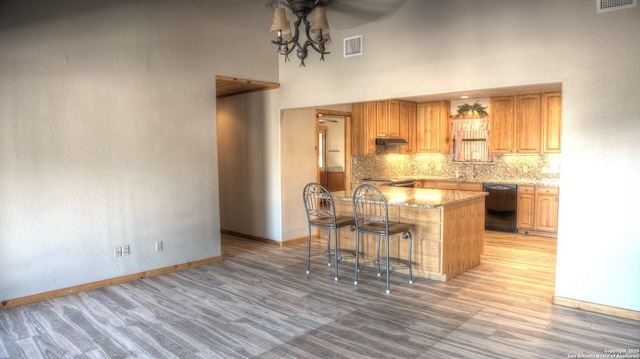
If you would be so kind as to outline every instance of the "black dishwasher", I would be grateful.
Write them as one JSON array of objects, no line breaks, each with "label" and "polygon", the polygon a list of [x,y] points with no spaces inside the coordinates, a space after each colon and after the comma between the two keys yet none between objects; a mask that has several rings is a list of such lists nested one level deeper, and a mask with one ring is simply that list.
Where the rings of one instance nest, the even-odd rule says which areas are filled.
[{"label": "black dishwasher", "polygon": [[483,183],[483,191],[490,193],[485,199],[485,229],[506,232],[517,232],[517,185],[513,184],[489,183]]}]

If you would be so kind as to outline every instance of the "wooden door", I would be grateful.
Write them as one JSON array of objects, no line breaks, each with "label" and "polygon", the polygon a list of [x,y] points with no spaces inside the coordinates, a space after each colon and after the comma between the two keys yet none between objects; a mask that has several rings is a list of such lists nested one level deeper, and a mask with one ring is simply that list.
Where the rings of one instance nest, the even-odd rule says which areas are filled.
[{"label": "wooden door", "polygon": [[561,134],[562,100],[562,96],[560,92],[556,92],[554,93],[546,93],[542,94],[542,115],[543,137],[543,153],[561,153]]},{"label": "wooden door", "polygon": [[516,96],[515,121],[515,153],[541,153],[541,140],[542,130],[540,94],[532,94],[530,95],[524,95]]},{"label": "wooden door", "polygon": [[514,148],[513,144],[514,130],[514,96],[508,96],[504,97],[491,97],[490,142],[490,148],[492,153],[512,153]]}]

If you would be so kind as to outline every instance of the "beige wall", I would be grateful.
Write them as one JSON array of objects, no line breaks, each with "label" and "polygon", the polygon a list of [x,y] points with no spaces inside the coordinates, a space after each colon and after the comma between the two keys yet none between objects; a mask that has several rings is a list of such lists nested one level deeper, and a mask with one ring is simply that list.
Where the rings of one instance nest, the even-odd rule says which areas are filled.
[{"label": "beige wall", "polygon": [[[243,18],[230,19],[229,12],[237,6],[199,2],[163,1],[57,1],[53,8],[46,2],[2,1],[0,25],[0,301],[220,255],[220,210],[218,192],[215,74],[277,82],[277,59],[253,55],[257,53],[272,54],[268,33],[261,31],[270,21],[260,22],[266,10],[261,6],[250,9]],[[114,246],[130,245],[132,255],[114,259]],[[154,252],[156,240],[164,241],[164,252]],[[223,26],[233,22],[238,28],[231,31]]]}]

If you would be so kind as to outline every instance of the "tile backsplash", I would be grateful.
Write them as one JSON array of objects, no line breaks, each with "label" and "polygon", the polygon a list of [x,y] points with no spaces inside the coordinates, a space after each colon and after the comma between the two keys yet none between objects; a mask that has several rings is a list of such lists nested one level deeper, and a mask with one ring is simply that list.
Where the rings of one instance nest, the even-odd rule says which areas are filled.
[{"label": "tile backsplash", "polygon": [[471,178],[474,167],[476,172],[476,179],[489,181],[494,180],[507,181],[511,180],[524,181],[541,181],[547,179],[558,179],[560,175],[560,154],[524,155],[493,155],[493,162],[479,162],[474,165],[469,162],[453,162],[453,155],[430,154],[399,155],[395,154],[378,154],[374,155],[351,156],[351,180],[356,181],[364,178],[379,177],[385,178],[413,176],[418,177],[460,177]]}]

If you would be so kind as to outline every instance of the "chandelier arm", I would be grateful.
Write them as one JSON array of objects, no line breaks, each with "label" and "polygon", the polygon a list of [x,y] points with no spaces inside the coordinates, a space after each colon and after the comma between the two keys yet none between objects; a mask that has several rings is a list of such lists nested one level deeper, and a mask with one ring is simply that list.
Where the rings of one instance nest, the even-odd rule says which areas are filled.
[{"label": "chandelier arm", "polygon": [[320,45],[325,43],[326,41],[327,40],[323,40],[322,43],[318,42],[314,42],[313,40],[307,40],[305,47],[306,47],[309,45],[317,52],[323,55],[326,54],[330,54],[330,52],[328,52],[323,48],[325,47],[319,48],[321,47],[316,46],[316,44]]},{"label": "chandelier arm", "polygon": [[[324,43],[328,42],[327,41],[324,37],[321,41],[314,41],[311,35],[310,34],[310,24],[306,18],[304,19],[305,25],[305,34],[307,39],[304,45],[305,50],[309,45],[314,49],[314,50],[322,55],[327,54],[330,52],[326,52],[324,48]],[[322,31],[321,28],[320,31]],[[318,45],[320,46],[315,46]]]}]

